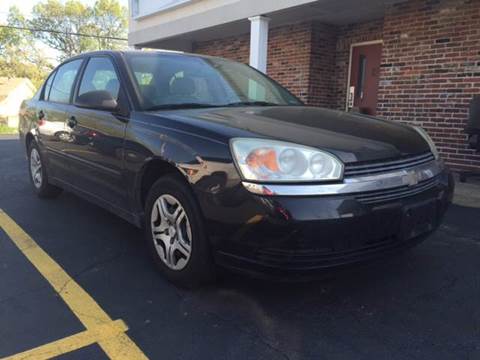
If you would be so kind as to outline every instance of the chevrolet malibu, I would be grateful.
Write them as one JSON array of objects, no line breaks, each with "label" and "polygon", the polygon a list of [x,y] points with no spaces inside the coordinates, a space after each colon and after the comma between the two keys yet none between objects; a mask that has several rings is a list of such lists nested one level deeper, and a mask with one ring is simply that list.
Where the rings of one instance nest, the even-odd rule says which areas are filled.
[{"label": "chevrolet malibu", "polygon": [[437,228],[452,198],[453,182],[428,134],[423,129],[358,114],[341,112],[306,106],[287,90],[261,73],[245,65],[219,58],[168,52],[106,51],[85,54],[69,59],[54,70],[33,99],[23,103],[21,108],[20,135],[28,155],[31,184],[38,197],[56,197],[64,190],[75,193],[144,229],[148,248],[160,271],[171,281],[180,286],[199,286],[213,280],[217,267],[282,279],[307,278],[330,269],[363,262],[398,252],[423,240]]}]

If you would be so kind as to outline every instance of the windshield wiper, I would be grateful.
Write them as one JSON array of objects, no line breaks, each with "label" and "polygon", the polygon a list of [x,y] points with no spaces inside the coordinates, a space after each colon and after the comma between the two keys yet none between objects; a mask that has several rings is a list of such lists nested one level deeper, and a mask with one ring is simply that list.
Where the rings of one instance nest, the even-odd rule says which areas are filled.
[{"label": "windshield wiper", "polygon": [[207,108],[219,107],[217,105],[201,103],[179,103],[177,104],[167,104],[157,105],[147,108],[146,111],[165,110],[186,109]]},{"label": "windshield wiper", "polygon": [[268,102],[264,101],[244,101],[242,102],[237,102],[226,104],[225,106],[229,107],[244,106],[279,106],[279,104],[275,103]]}]

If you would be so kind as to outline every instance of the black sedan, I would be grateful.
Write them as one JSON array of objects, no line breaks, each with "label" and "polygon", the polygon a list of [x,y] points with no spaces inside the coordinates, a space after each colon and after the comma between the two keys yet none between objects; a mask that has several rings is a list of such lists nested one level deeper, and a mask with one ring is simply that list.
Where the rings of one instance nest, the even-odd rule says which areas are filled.
[{"label": "black sedan", "polygon": [[68,60],[55,69],[33,99],[23,104],[20,115],[20,135],[27,151],[33,188],[39,197],[56,197],[63,189],[75,193],[144,228],[148,246],[155,262],[168,279],[182,286],[197,286],[213,280],[217,266],[252,274],[287,279],[309,277],[329,269],[370,260],[399,251],[423,240],[437,228],[452,198],[453,182],[429,136],[422,129],[366,116],[305,106],[295,96],[261,73],[245,65],[219,58],[168,52],[90,52]]}]

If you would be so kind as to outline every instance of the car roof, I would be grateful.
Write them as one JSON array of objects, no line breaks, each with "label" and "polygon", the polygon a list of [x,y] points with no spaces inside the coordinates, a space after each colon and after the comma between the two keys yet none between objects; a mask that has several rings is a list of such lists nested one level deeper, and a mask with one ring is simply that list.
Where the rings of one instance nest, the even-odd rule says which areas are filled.
[{"label": "car roof", "polygon": [[190,53],[179,51],[168,50],[162,49],[150,49],[146,50],[103,50],[87,52],[74,56],[65,60],[64,63],[72,60],[81,58],[89,56],[102,55],[110,55],[115,56],[115,55],[138,54],[143,54],[147,55],[156,53],[159,54],[170,55],[174,54],[177,55],[181,55],[190,57],[209,58],[218,58],[212,56]]}]

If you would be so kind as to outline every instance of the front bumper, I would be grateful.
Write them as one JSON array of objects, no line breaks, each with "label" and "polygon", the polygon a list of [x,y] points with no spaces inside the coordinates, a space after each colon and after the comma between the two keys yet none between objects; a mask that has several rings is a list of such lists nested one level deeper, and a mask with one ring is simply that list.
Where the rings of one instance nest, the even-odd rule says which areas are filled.
[{"label": "front bumper", "polygon": [[222,209],[222,200],[217,200],[216,212],[223,212],[225,221],[212,221],[209,227],[213,241],[215,262],[220,266],[256,275],[286,278],[295,277],[309,277],[325,270],[362,262],[392,254],[416,244],[437,229],[452,199],[454,184],[451,174],[442,167],[437,173],[413,186],[391,189],[381,189],[376,191],[312,196],[256,195],[243,189],[237,189],[235,207],[230,204]]}]

